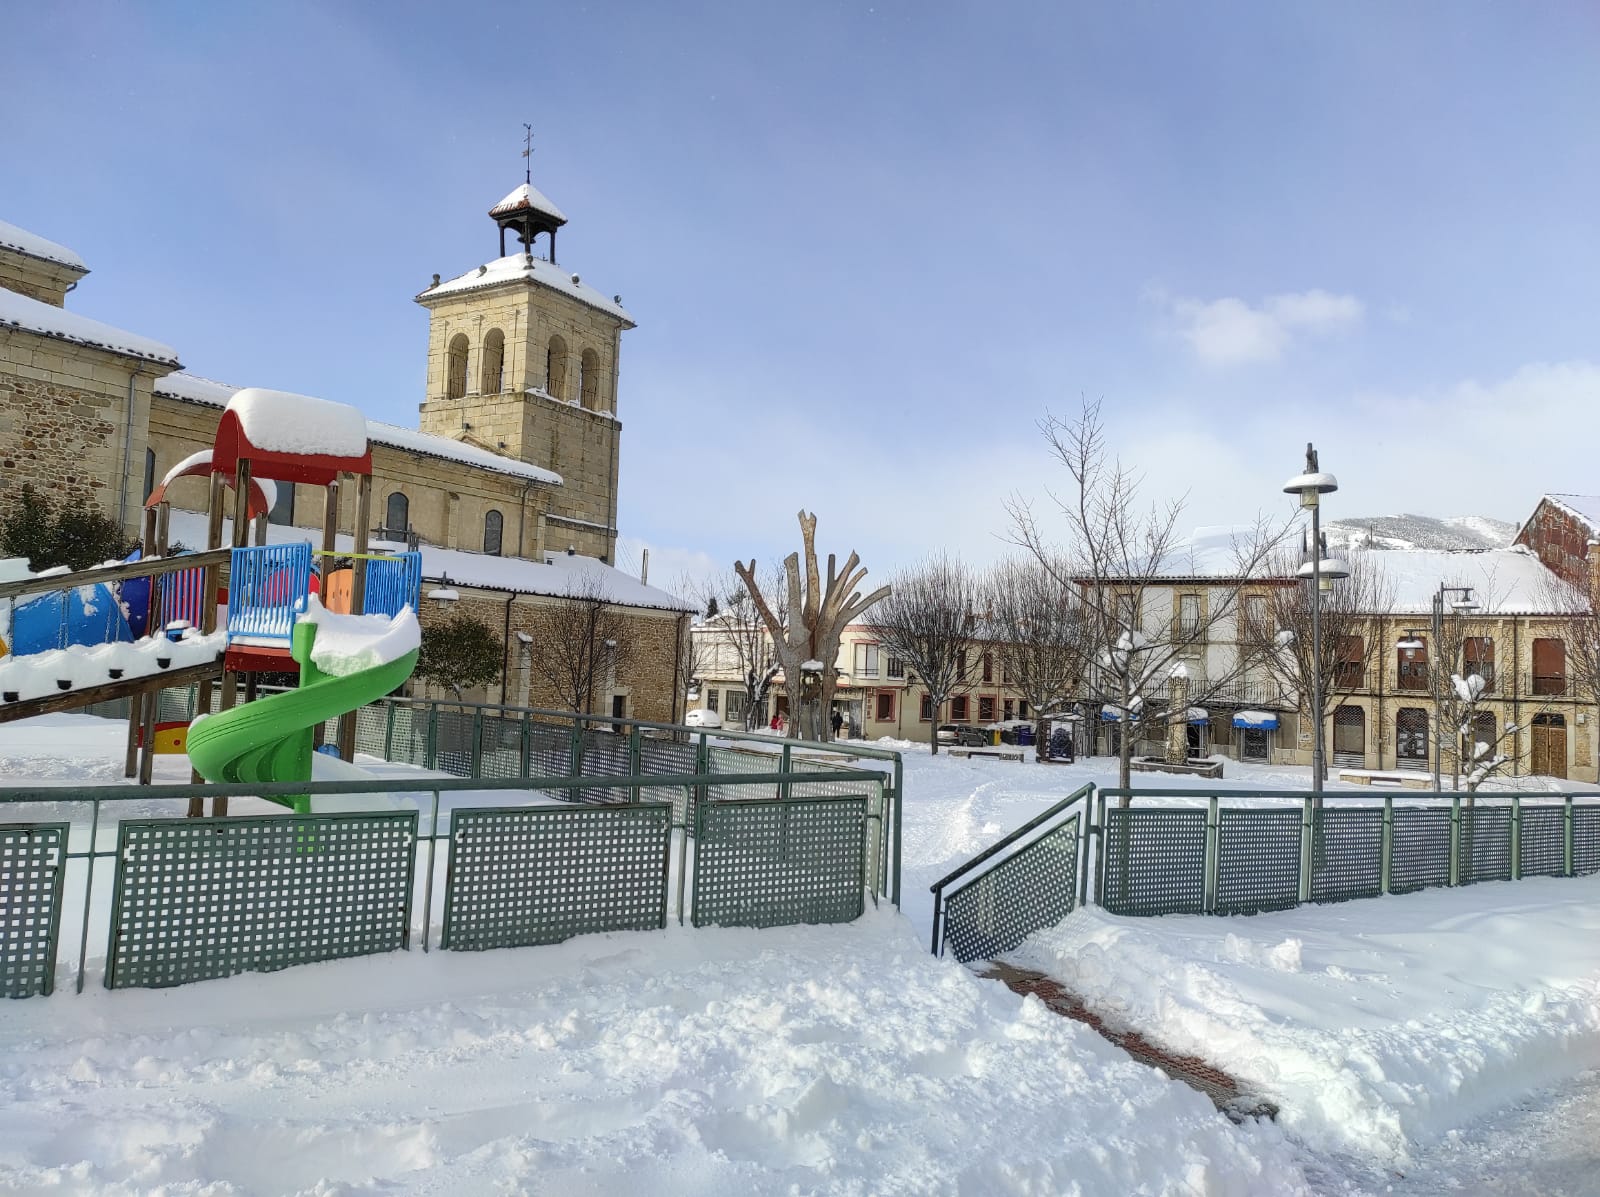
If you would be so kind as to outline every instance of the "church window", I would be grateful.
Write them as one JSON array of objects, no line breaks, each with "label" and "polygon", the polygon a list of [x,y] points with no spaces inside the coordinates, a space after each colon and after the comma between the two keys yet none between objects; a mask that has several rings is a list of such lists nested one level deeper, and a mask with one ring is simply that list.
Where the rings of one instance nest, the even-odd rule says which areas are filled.
[{"label": "church window", "polygon": [[467,375],[468,341],[464,334],[458,334],[449,341],[446,362],[446,398],[461,399],[466,394]]},{"label": "church window", "polygon": [[552,397],[558,399],[566,399],[566,380],[568,351],[565,341],[559,335],[551,336],[547,349],[546,378],[546,392]]},{"label": "church window", "polygon": [[585,349],[581,355],[580,376],[580,398],[583,407],[590,410],[599,410],[600,372],[598,353],[591,349]]},{"label": "church window", "polygon": [[486,333],[482,352],[480,393],[489,395],[498,394],[503,390],[502,380],[504,353],[504,335],[500,329],[496,328]]},{"label": "church window", "polygon": [[409,528],[409,502],[407,496],[402,492],[397,491],[390,494],[386,502],[385,528],[392,532],[403,532]]},{"label": "church window", "polygon": [[503,514],[497,510],[491,510],[485,514],[483,550],[486,554],[500,555],[502,551],[503,525]]}]

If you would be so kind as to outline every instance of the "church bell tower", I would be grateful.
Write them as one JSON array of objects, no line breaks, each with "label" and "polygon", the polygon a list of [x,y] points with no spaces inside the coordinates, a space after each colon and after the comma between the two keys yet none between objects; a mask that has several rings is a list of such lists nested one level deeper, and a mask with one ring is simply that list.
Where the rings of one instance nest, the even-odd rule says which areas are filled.
[{"label": "church bell tower", "polygon": [[[616,407],[621,332],[636,326],[616,295],[609,298],[555,262],[556,231],[568,222],[561,211],[527,180],[488,211],[498,230],[501,256],[444,282],[437,277],[415,300],[430,313],[427,390],[420,408],[420,430],[460,440],[560,474],[563,485],[552,489],[546,517],[546,549],[561,551],[568,547],[614,564],[621,424]],[[506,253],[508,232],[514,236],[513,253]]]}]

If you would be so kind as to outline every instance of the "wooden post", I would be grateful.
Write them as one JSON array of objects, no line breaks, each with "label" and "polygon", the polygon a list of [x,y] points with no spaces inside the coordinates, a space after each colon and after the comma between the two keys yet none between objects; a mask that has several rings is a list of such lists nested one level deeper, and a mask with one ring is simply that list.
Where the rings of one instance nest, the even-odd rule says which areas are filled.
[{"label": "wooden post", "polygon": [[[142,694],[135,693],[130,700],[129,722],[125,756],[125,777],[132,778],[138,773],[138,735],[142,717]],[[141,561],[147,561],[152,556],[157,539],[157,508],[145,508],[141,541]],[[160,627],[159,608],[154,601],[154,578],[152,574],[151,603],[148,610],[146,633],[151,634]]]},{"label": "wooden post", "polygon": [[140,754],[138,784],[143,785],[151,784],[153,773],[154,737],[156,717],[158,710],[160,685],[157,683],[150,688],[141,692],[142,700],[142,742]]},{"label": "wooden post", "polygon": [[[370,475],[360,475],[357,479],[357,489],[354,534],[354,553],[351,596],[351,614],[364,614],[364,608],[370,521],[372,480]],[[351,711],[341,716],[338,729],[338,747],[340,755],[345,761],[354,761],[357,712]]]}]

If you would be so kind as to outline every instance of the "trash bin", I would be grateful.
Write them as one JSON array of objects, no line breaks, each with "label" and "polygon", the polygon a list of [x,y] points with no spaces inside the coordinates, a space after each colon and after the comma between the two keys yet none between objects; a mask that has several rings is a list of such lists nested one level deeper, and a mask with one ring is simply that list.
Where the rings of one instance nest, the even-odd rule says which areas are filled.
[{"label": "trash bin", "polygon": [[1020,746],[1032,746],[1034,743],[1034,730],[1030,727],[1021,727],[1016,730],[1015,737],[1015,743]]},{"label": "trash bin", "polygon": [[999,746],[1002,742],[1001,737],[1001,733],[999,729],[987,729],[989,738],[988,742],[992,746]]}]

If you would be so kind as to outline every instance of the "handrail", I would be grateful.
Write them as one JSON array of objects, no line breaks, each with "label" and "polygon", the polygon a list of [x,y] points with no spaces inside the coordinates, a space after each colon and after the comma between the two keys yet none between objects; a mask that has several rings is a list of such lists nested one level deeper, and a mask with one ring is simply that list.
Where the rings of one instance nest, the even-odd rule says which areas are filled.
[{"label": "handrail", "polygon": [[0,583],[0,599],[13,598],[22,594],[55,592],[83,586],[212,566],[227,566],[231,558],[231,547],[176,556],[154,557],[135,562],[129,562]]},{"label": "handrail", "polygon": [[[1165,798],[1180,797],[1197,799],[1218,798],[1269,798],[1298,800],[1308,797],[1318,797],[1326,804],[1344,799],[1372,801],[1391,791],[1379,790],[1368,793],[1361,790],[1347,791],[1324,791],[1320,796],[1309,790],[1277,789],[1229,789],[1206,787],[1109,787],[1099,790],[1103,798]],[[1600,791],[1524,791],[1488,790],[1415,791],[1419,800],[1447,797],[1453,794],[1490,799],[1532,798],[1563,799],[1567,797],[1600,797]]]},{"label": "handrail", "polygon": [[988,860],[1026,834],[1078,801],[1093,794],[1095,787],[1093,783],[1087,783],[1068,797],[1055,804],[963,864],[946,876],[930,886],[930,892],[937,893],[953,880],[974,867]]}]

